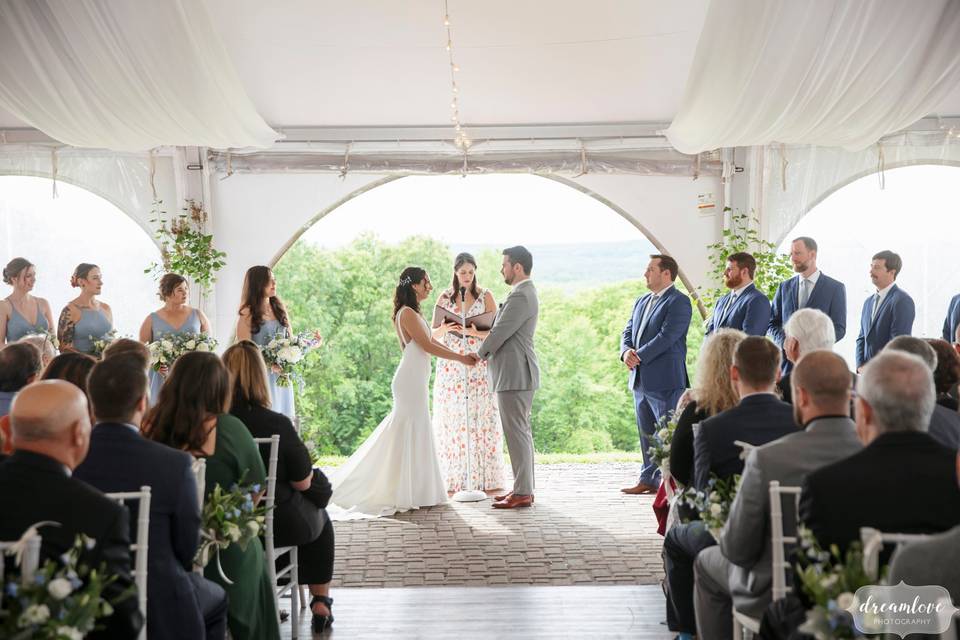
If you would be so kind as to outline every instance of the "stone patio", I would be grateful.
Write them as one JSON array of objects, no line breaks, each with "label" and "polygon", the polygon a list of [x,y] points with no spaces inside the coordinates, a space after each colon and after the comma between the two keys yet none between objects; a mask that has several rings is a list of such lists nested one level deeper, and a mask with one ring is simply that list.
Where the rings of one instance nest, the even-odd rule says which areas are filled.
[{"label": "stone patio", "polygon": [[478,503],[452,503],[377,519],[336,522],[336,569],[333,586],[383,588],[418,586],[594,585],[656,585],[662,577],[662,537],[657,534],[651,496],[626,496],[618,490],[636,480],[637,464],[628,463],[536,465],[536,504],[531,509],[493,510],[489,499]]}]

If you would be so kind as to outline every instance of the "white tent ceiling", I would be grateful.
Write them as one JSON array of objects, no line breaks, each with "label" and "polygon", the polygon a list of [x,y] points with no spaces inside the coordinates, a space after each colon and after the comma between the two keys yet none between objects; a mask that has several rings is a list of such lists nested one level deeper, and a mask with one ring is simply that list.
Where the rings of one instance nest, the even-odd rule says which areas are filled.
[{"label": "white tent ceiling", "polygon": [[[670,122],[678,110],[709,1],[663,2],[659,0],[563,0],[517,2],[513,0],[449,0],[455,53],[460,68],[461,120],[467,124],[501,124]],[[365,0],[354,2],[327,0],[290,0],[280,3],[265,3],[260,0],[203,0],[245,88],[261,116],[273,127],[449,125],[450,90],[441,0]],[[945,115],[960,115],[960,86],[935,112]],[[27,126],[11,114],[0,111],[0,129]]]}]

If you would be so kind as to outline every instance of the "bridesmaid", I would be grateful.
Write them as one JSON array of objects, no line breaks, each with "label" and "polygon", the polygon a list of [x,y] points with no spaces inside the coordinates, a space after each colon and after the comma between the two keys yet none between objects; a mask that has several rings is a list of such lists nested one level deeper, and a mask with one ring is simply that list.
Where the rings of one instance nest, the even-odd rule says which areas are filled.
[{"label": "bridesmaid", "polygon": [[26,335],[52,331],[53,325],[52,314],[48,301],[30,294],[36,282],[36,271],[34,265],[21,256],[10,261],[2,271],[2,278],[4,283],[12,286],[13,290],[8,297],[0,301],[0,349],[6,343],[13,343]]},{"label": "bridesmaid", "polygon": [[[174,273],[167,273],[160,279],[158,295],[164,306],[146,317],[141,326],[139,335],[140,341],[146,344],[156,341],[167,335],[187,333],[196,334],[209,332],[210,326],[207,317],[198,309],[189,306],[189,288],[185,277]],[[160,389],[167,374],[168,365],[156,371],[151,367],[149,372],[150,384],[150,407],[157,403]]]},{"label": "bridesmaid", "polygon": [[[469,488],[489,491],[504,487],[503,431],[497,406],[488,378],[487,363],[482,361],[474,368],[466,370],[455,361],[438,359],[433,398],[433,423],[438,445],[438,453],[448,492],[455,492]],[[470,253],[461,253],[455,258],[452,286],[440,295],[436,306],[461,316],[462,312],[459,290],[461,286],[465,288],[465,305],[467,318],[496,310],[496,304],[491,290],[479,288],[476,276],[477,262]],[[433,332],[434,337],[448,348],[459,352],[465,341],[467,353],[477,353],[482,342],[489,332],[468,326],[465,332],[461,325],[453,323],[440,324],[438,319]],[[471,477],[467,483],[467,466],[468,436],[469,442]],[[465,375],[468,395],[463,397]],[[469,415],[466,407],[469,400]]]},{"label": "bridesmaid", "polygon": [[[283,302],[276,294],[276,280],[270,268],[265,266],[255,266],[248,269],[244,278],[243,291],[236,331],[236,340],[251,340],[261,347],[265,345],[279,333],[290,337],[292,324]],[[275,411],[283,414],[292,420],[295,416],[293,387],[289,386],[280,386],[277,382],[277,373],[271,371],[269,375],[269,383],[271,398],[271,408]]]},{"label": "bridesmaid", "polygon": [[101,338],[113,330],[113,320],[112,311],[108,304],[95,299],[102,292],[103,281],[100,269],[96,264],[81,263],[76,268],[71,278],[71,286],[80,289],[79,295],[65,306],[60,314],[57,332],[61,352],[73,351],[90,354],[95,352],[93,340]]}]

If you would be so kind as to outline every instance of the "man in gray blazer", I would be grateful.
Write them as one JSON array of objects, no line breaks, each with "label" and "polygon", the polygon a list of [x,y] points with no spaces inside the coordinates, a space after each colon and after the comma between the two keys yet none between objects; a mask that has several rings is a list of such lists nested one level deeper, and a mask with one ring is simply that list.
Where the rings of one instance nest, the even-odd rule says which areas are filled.
[{"label": "man in gray blazer", "polygon": [[493,508],[509,509],[532,506],[534,499],[534,450],[530,418],[534,391],[539,388],[540,376],[537,356],[534,349],[534,337],[538,318],[539,304],[536,290],[530,276],[532,269],[532,256],[526,248],[518,246],[503,250],[502,274],[506,283],[514,288],[500,308],[491,331],[480,347],[478,354],[480,358],[489,361],[489,375],[495,391],[514,476],[514,486],[510,493],[495,497]]},{"label": "man in gray blazer", "polygon": [[[783,437],[751,451],[746,461],[742,480],[717,546],[707,548],[698,555],[695,564],[695,608],[698,637],[723,640],[732,636],[732,607],[745,614],[759,618],[771,599],[772,578],[771,565],[772,552],[770,522],[769,482],[776,479],[783,486],[799,487],[807,474],[821,467],[848,457],[862,449],[853,421],[848,417],[850,397],[851,377],[845,361],[833,352],[820,350],[809,353],[800,360],[791,373],[795,417],[804,430]],[[784,535],[793,535],[797,527],[792,497],[783,499]]]}]

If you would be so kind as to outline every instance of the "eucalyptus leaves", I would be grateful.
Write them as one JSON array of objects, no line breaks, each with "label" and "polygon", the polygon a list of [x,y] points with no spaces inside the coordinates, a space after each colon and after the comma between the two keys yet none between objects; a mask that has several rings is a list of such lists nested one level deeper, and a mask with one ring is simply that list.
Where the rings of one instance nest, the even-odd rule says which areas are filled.
[{"label": "eucalyptus leaves", "polygon": [[205,292],[209,292],[216,279],[216,272],[225,266],[226,253],[216,250],[213,244],[213,235],[206,232],[208,215],[202,205],[192,200],[187,200],[183,212],[170,220],[165,219],[166,212],[161,210],[162,201],[154,201],[152,224],[157,224],[154,236],[160,242],[161,263],[153,263],[143,271],[157,278],[168,272],[182,274],[194,282]]}]

